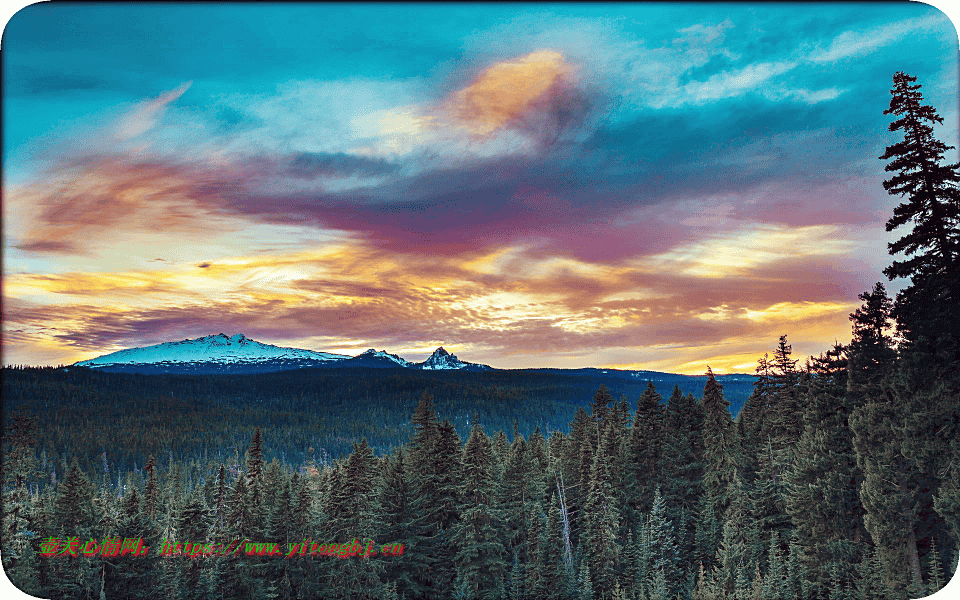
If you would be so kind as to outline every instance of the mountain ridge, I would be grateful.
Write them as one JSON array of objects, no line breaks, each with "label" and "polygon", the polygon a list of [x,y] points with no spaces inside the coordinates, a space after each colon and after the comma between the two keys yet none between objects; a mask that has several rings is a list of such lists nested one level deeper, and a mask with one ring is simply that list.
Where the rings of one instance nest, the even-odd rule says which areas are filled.
[{"label": "mountain ridge", "polygon": [[450,370],[479,371],[494,370],[490,366],[462,361],[441,346],[426,360],[418,363],[409,361],[395,354],[371,348],[356,356],[264,344],[239,333],[230,336],[221,333],[173,342],[165,342],[148,346],[125,349],[74,363],[72,367],[84,367],[108,371],[155,373],[182,373],[197,374],[227,372],[267,372],[314,367],[367,368],[404,368],[424,370]]},{"label": "mountain ridge", "polygon": [[[516,369],[498,369],[488,365],[464,361],[440,346],[423,362],[413,362],[383,350],[369,349],[356,356],[264,344],[239,333],[230,336],[220,333],[197,338],[126,349],[74,363],[69,367],[83,367],[110,372],[121,372],[151,374],[202,374],[233,373],[240,374],[263,373],[308,368],[352,368],[405,369],[429,371],[457,371],[476,372],[514,370],[565,373],[602,374],[625,379],[649,378],[653,376],[666,375],[682,377],[695,377],[656,371],[588,367],[573,369],[550,368]],[[735,373],[718,376],[725,379],[747,377],[752,380],[753,375]]]}]

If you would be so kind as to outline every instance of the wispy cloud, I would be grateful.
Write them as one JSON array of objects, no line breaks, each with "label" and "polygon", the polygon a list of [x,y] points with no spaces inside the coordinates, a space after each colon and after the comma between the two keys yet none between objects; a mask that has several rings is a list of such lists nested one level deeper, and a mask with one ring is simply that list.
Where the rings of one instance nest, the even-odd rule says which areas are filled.
[{"label": "wispy cloud", "polygon": [[144,101],[124,116],[119,125],[117,135],[120,140],[128,140],[144,133],[156,126],[169,104],[179,98],[190,88],[192,81],[188,81],[181,84],[175,89],[167,91],[152,99]]},{"label": "wispy cloud", "polygon": [[817,50],[810,55],[810,60],[819,63],[826,63],[854,57],[863,56],[875,51],[896,41],[907,37],[919,30],[927,30],[942,26],[945,18],[942,14],[938,14],[917,18],[904,20],[867,29],[856,29],[845,31],[832,40],[828,46]]}]

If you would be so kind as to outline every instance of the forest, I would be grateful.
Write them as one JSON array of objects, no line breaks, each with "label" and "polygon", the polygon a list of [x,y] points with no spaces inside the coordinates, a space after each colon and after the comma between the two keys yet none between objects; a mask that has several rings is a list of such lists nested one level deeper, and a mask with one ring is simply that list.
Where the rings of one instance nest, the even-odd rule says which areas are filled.
[{"label": "forest", "polygon": [[[941,589],[957,570],[960,534],[960,164],[943,164],[948,147],[933,136],[933,124],[943,122],[910,75],[896,73],[890,101],[891,131],[903,131],[904,140],[886,148],[887,191],[903,198],[886,225],[904,235],[888,247],[895,259],[883,274],[906,285],[891,299],[881,282],[858,296],[862,306],[850,315],[852,338],[800,363],[784,334],[757,363],[751,394],[734,418],[723,386],[709,369],[699,398],[676,387],[668,395],[650,383],[637,390],[596,388],[589,407],[576,406],[586,379],[558,385],[557,379],[505,373],[498,385],[480,385],[477,379],[359,379],[355,372],[327,384],[346,391],[325,406],[305,378],[302,389],[280,401],[265,391],[229,394],[230,378],[172,378],[149,393],[151,377],[40,369],[6,369],[4,379],[2,559],[7,576],[24,592],[44,598],[220,598],[743,600],[752,599],[852,600],[920,598]],[[188,555],[187,544],[226,548],[269,542],[285,550],[308,542],[347,544],[356,539],[403,545],[404,553],[342,558],[297,553],[289,557],[242,551]],[[107,551],[109,540],[142,540],[147,553]],[[406,439],[368,426],[404,419]],[[166,455],[137,456],[166,437],[171,442]],[[303,449],[311,440],[336,431],[328,447]],[[557,404],[555,385],[567,386],[570,402]],[[230,402],[185,402],[186,397],[235,398]],[[304,419],[304,403],[314,405],[315,420]],[[70,399],[59,405],[43,405],[46,397]],[[184,544],[184,552],[162,554],[171,545]],[[391,393],[394,402],[367,401]]]}]

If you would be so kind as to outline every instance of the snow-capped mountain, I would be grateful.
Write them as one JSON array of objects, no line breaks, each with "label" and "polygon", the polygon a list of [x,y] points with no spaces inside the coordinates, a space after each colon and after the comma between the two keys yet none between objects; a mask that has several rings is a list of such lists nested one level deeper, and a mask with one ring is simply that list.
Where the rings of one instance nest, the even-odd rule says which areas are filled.
[{"label": "snow-capped mountain", "polygon": [[334,366],[341,367],[357,367],[380,368],[403,368],[410,367],[411,363],[400,357],[394,354],[389,353],[384,350],[378,350],[371,348],[357,356],[346,359]]},{"label": "snow-capped mountain", "polygon": [[442,347],[438,347],[434,352],[427,360],[421,363],[417,363],[411,364],[412,367],[424,370],[462,370],[479,371],[492,370],[490,366],[461,361],[455,355],[448,352]]},{"label": "snow-capped mountain", "polygon": [[145,347],[126,349],[88,360],[78,362],[74,365],[106,370],[152,372],[181,372],[202,373],[232,371],[270,371],[313,366],[349,358],[349,356],[287,347],[280,347],[255,341],[241,334],[230,336],[221,333],[177,342],[167,342]]}]

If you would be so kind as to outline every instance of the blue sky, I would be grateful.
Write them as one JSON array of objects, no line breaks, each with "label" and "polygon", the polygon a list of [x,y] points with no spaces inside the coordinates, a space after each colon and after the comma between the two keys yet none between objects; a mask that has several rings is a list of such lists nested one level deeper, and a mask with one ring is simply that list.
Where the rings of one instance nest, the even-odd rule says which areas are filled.
[{"label": "blue sky", "polygon": [[67,363],[123,348],[224,331],[274,343],[350,354],[375,345],[416,360],[441,344],[469,360],[500,366],[623,366],[684,372],[745,371],[786,332],[802,357],[849,338],[847,315],[889,262],[883,225],[898,201],[882,191],[884,147],[897,141],[884,114],[894,71],[914,74],[945,122],[936,132],[945,143],[957,145],[957,34],[948,17],[922,3],[790,4],[359,4],[174,4],[33,5],[13,16],[4,33],[4,363]]}]

